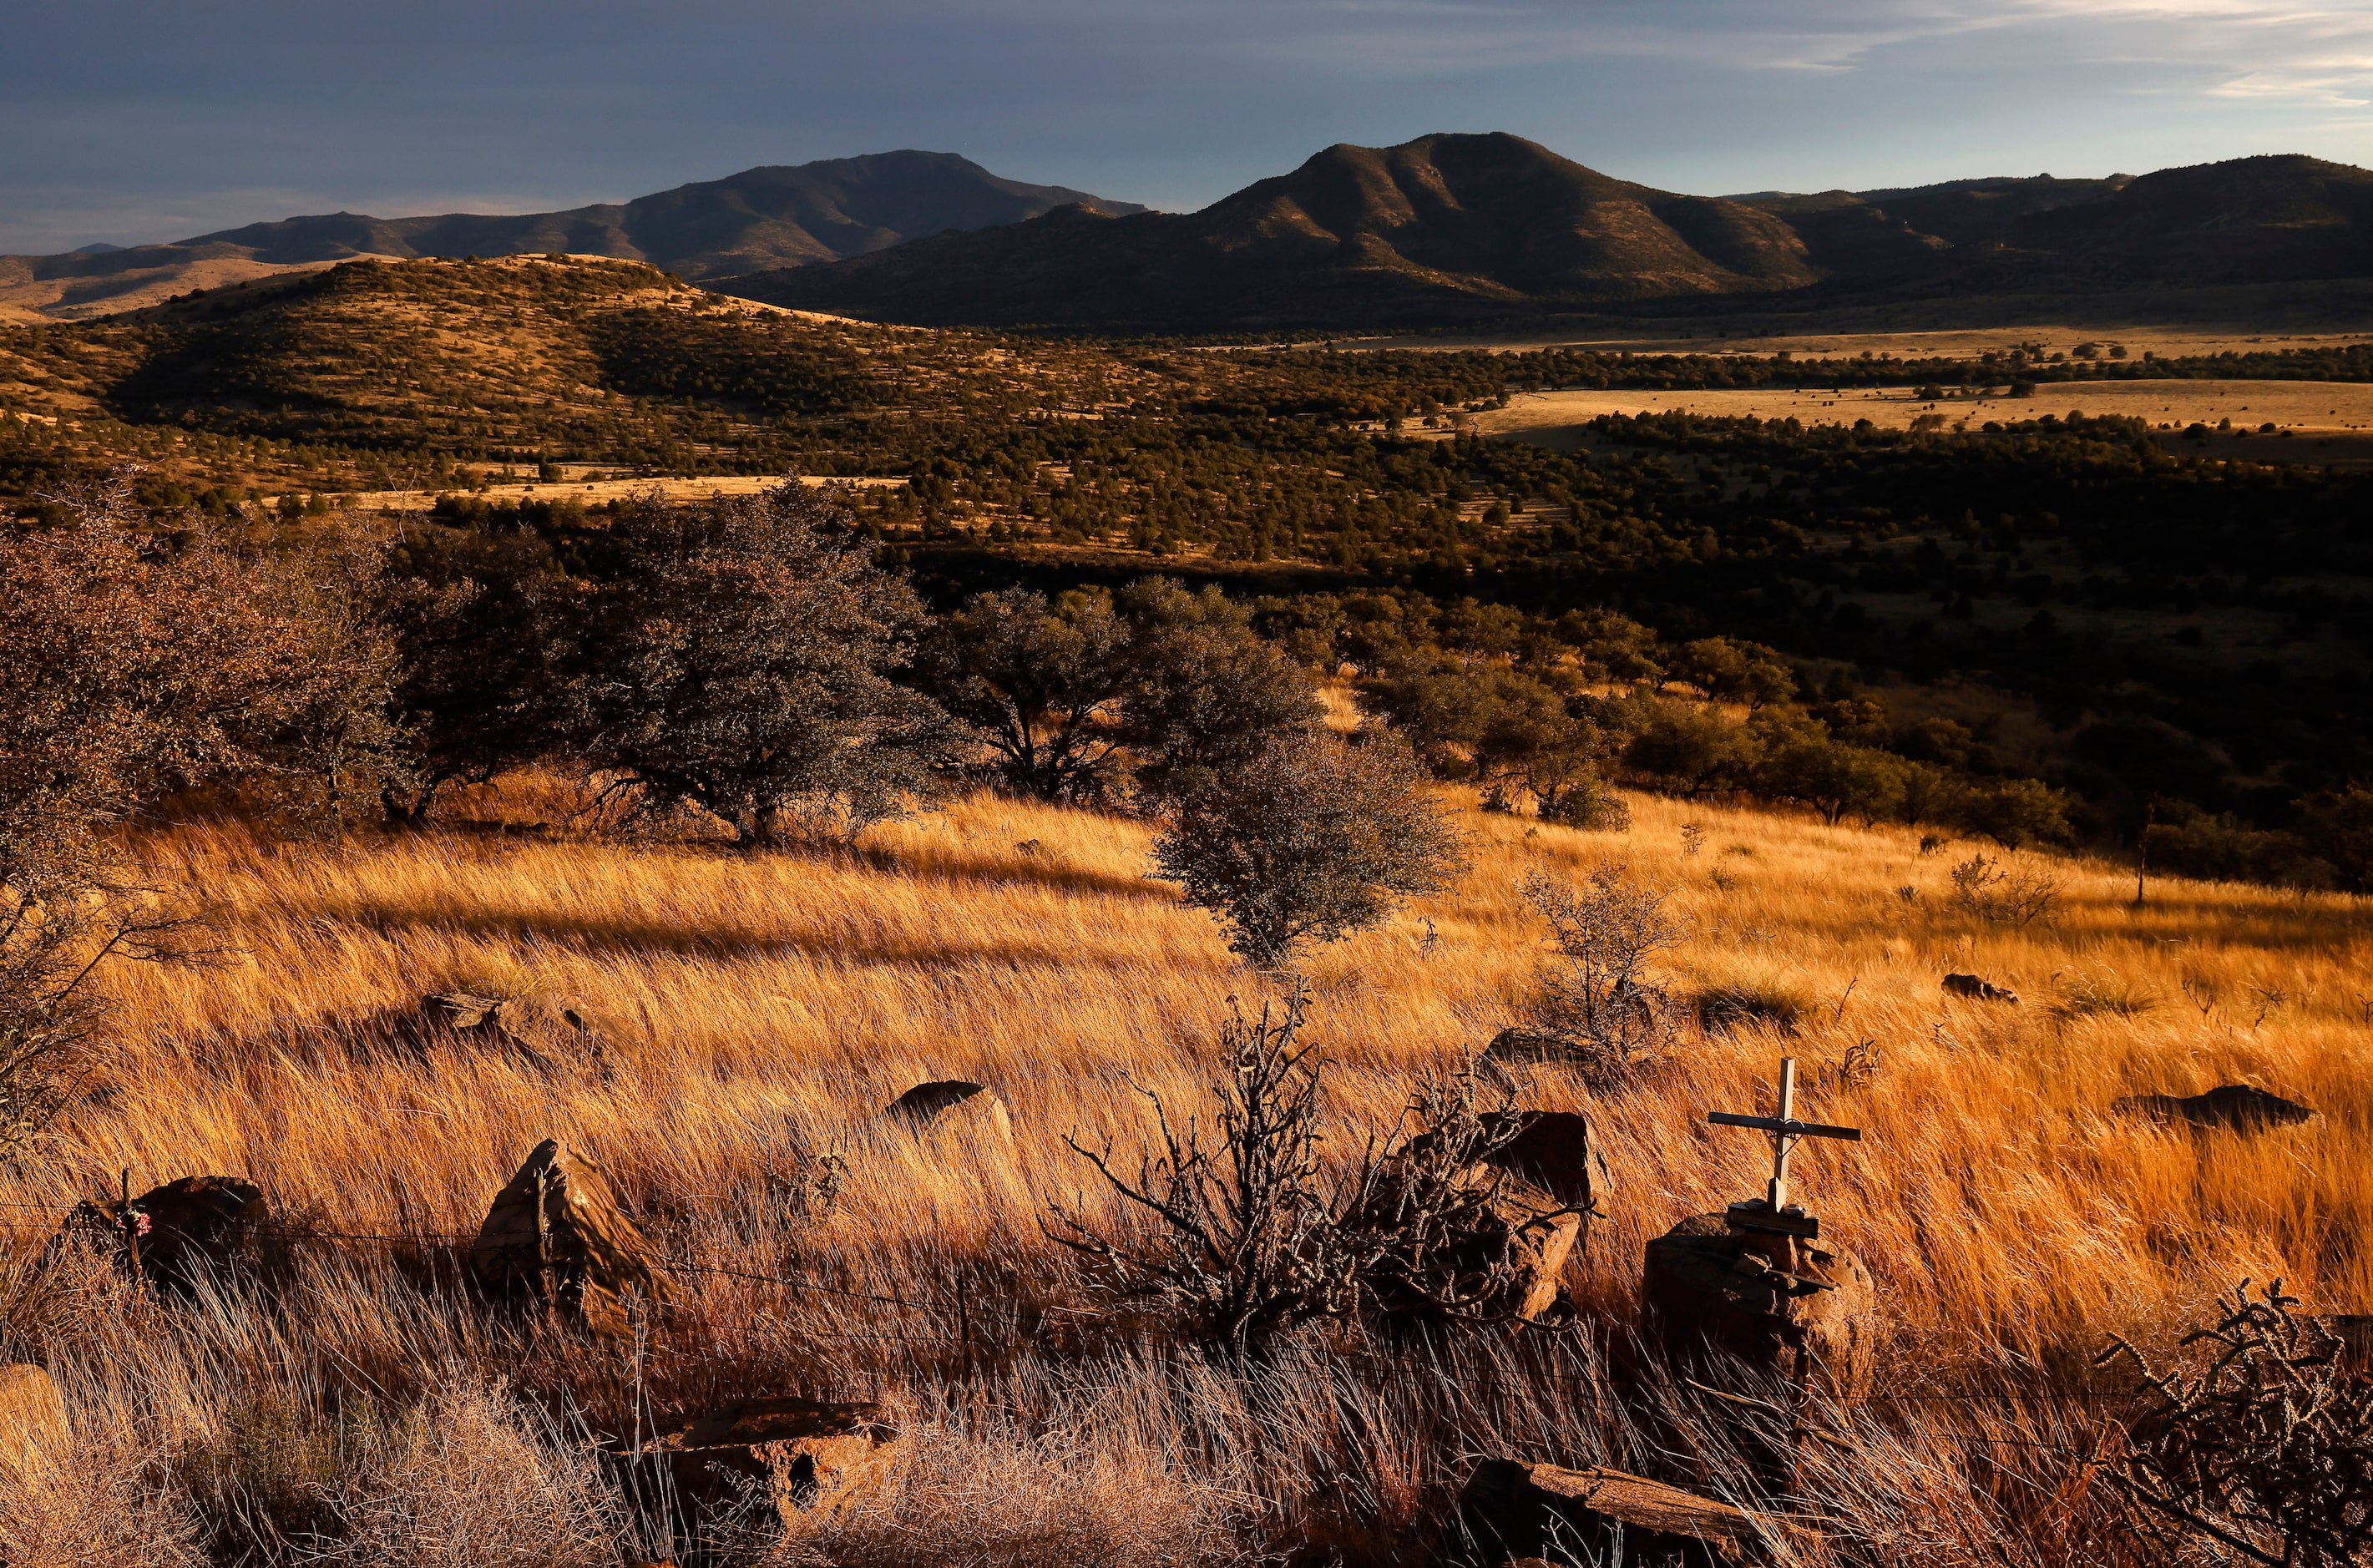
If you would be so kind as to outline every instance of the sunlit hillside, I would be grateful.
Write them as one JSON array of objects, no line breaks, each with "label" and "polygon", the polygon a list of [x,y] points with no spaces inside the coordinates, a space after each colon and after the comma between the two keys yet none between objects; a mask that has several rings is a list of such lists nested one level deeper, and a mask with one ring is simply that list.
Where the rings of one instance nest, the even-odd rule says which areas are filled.
[{"label": "sunlit hillside", "polygon": [[[1308,962],[1312,1029],[1326,1044],[1336,1154],[1397,1117],[1417,1070],[1472,1056],[1517,1016],[1544,934],[1518,885],[1619,860],[1689,920],[1659,977],[1682,1003],[1726,987],[1766,1021],[1680,1028],[1667,1062],[1604,1097],[1552,1068],[1530,1075],[1527,1103],[1587,1111],[1604,1144],[1609,1188],[1568,1283],[1583,1310],[1573,1328],[1482,1329],[1427,1346],[1318,1335],[1249,1383],[1218,1376],[1157,1329],[1115,1323],[1038,1219],[1093,1179],[1065,1138],[1131,1148],[1150,1131],[1142,1088],[1192,1104],[1232,998],[1257,1008],[1276,984],[1236,966],[1206,918],[1151,880],[1142,823],[984,796],[873,834],[861,855],[740,855],[710,843],[486,829],[566,820],[567,792],[549,781],[458,800],[431,832],[327,845],[222,822],[165,830],[146,847],[220,903],[226,954],[210,968],[120,971],[122,1053],[37,1168],[0,1178],[13,1260],[0,1279],[0,1324],[61,1373],[88,1458],[44,1505],[55,1534],[151,1540],[139,1554],[25,1560],[173,1562],[172,1515],[218,1551],[288,1552],[334,1496],[379,1498],[337,1561],[603,1562],[647,1552],[581,1457],[581,1440],[758,1391],[888,1401],[906,1432],[895,1484],[831,1528],[836,1562],[1177,1562],[1283,1550],[1313,1562],[1417,1561],[1476,1455],[1670,1466],[1678,1430],[1707,1486],[1754,1495],[1687,1391],[1678,1428],[1646,1422],[1654,1389],[1617,1399],[1643,1242],[1677,1220],[1759,1191],[1770,1147],[1704,1115],[1769,1109],[1780,1058],[1801,1059],[1805,1115],[1867,1130],[1797,1155],[1798,1193],[1874,1271],[1888,1346],[1874,1399],[1834,1413],[1815,1463],[1841,1515],[1815,1535],[1773,1519],[1773,1550],[1800,1562],[2135,1562],[2090,1473],[2095,1355],[2112,1332],[2160,1346],[2219,1289],[2278,1274],[2317,1311],[2372,1309],[2373,1095],[2365,1074],[2373,944],[2362,899],[2164,882],[2095,862],[2020,857],[2061,893],[2031,925],[1989,922],[1957,901],[1950,870],[1978,847],[1642,796],[1628,833],[1589,834],[1470,813],[1471,869],[1455,889]],[[599,1159],[674,1273],[680,1310],[639,1344],[500,1339],[453,1288],[449,1263],[531,1148],[555,1135]],[[248,1175],[307,1230],[293,1285],[184,1311],[104,1278],[33,1286],[30,1260],[72,1202],[116,1190],[127,1166],[134,1190],[193,1172]],[[382,1022],[438,990],[578,992],[614,1019],[621,1043],[603,1068],[403,1047]],[[2252,1137],[2175,1133],[2110,1116],[2114,1096],[2253,1082],[2321,1110],[2320,1121]],[[908,1085],[941,1077],[986,1082],[1011,1105],[1015,1141],[933,1150],[880,1131],[876,1115]],[[848,1176],[821,1220],[785,1203],[801,1149],[838,1151]],[[385,1528],[523,1543],[515,1556],[396,1556]],[[2024,998],[2016,1007],[1947,998],[1944,974],[1975,972]],[[523,1430],[487,1394],[542,1413]]]}]

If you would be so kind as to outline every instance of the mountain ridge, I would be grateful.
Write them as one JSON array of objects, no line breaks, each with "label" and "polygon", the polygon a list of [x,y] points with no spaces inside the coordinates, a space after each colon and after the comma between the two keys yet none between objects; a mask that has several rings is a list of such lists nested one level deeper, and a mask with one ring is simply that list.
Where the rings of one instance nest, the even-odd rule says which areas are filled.
[{"label": "mountain ridge", "polygon": [[37,256],[0,256],[0,305],[64,320],[153,304],[185,286],[204,287],[373,255],[395,257],[569,253],[642,261],[693,279],[838,260],[929,234],[1021,221],[1067,203],[1090,202],[1119,214],[1146,210],[1067,187],[1006,180],[957,154],[904,150],[793,165],[766,165],[632,199],[551,212],[508,215],[450,213],[390,219],[344,211],[243,225],[164,244]]},{"label": "mountain ridge", "polygon": [[1193,214],[1145,214],[1083,227],[1093,209],[1066,207],[999,230],[946,235],[795,272],[775,269],[712,282],[710,287],[766,302],[910,324],[1169,332],[1457,326],[1570,310],[1776,297],[1824,305],[2005,293],[2178,287],[2373,275],[2373,171],[2299,155],[2269,155],[2098,180],[1989,178],[1876,191],[1697,197],[1617,180],[1514,135],[1437,134],[1383,149],[1339,144]]}]

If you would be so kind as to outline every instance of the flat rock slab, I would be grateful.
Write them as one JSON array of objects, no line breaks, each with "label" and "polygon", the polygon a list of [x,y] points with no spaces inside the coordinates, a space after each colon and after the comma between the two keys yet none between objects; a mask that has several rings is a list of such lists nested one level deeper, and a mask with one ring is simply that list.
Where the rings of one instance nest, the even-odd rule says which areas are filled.
[{"label": "flat rock slab", "polygon": [[995,1092],[979,1083],[964,1081],[935,1081],[915,1085],[884,1109],[882,1118],[894,1128],[914,1136],[939,1139],[955,1137],[1008,1145],[1013,1141],[1010,1108]]},{"label": "flat rock slab", "polygon": [[2192,1096],[2153,1094],[2120,1097],[2111,1102],[2110,1109],[2116,1114],[2173,1125],[2187,1125],[2195,1129],[2251,1132],[2300,1124],[2317,1117],[2318,1111],[2250,1085],[2224,1085]]},{"label": "flat rock slab", "polygon": [[1565,1563],[1611,1562],[1619,1532],[1625,1563],[1682,1563],[1693,1568],[1722,1568],[1752,1561],[1759,1537],[1751,1516],[1736,1506],[1612,1469],[1571,1469],[1498,1457],[1479,1463],[1461,1496],[1458,1534],[1467,1562],[1492,1565],[1528,1561]]},{"label": "flat rock slab", "polygon": [[585,999],[564,992],[542,991],[508,998],[490,998],[458,992],[431,994],[423,999],[420,1020],[431,1030],[451,1034],[469,1041],[495,1044],[541,1061],[602,1061],[622,1036],[614,1024]]},{"label": "flat rock slab", "polygon": [[35,1364],[20,1363],[0,1366],[0,1478],[28,1479],[53,1465],[65,1463],[72,1452],[72,1433],[64,1405],[48,1372]]},{"label": "flat rock slab", "polygon": [[749,1399],[689,1422],[639,1446],[613,1445],[608,1459],[639,1505],[648,1510],[672,1497],[672,1511],[693,1521],[732,1508],[755,1491],[786,1526],[827,1518],[881,1482],[894,1458],[898,1435],[878,1404],[827,1403],[790,1398]]},{"label": "flat rock slab", "polygon": [[1652,1335],[1682,1364],[1731,1356],[1763,1373],[1851,1398],[1866,1391],[1875,1365],[1875,1327],[1870,1318],[1873,1292],[1869,1273],[1853,1255],[1825,1242],[1796,1242],[1794,1269],[1788,1267],[1787,1238],[1730,1231],[1722,1212],[1691,1216],[1647,1245],[1642,1277],[1642,1313]]},{"label": "flat rock slab", "polygon": [[481,1290],[494,1299],[531,1305],[548,1305],[570,1325],[607,1335],[632,1331],[631,1297],[652,1308],[664,1305],[670,1293],[649,1263],[650,1247],[623,1211],[601,1169],[588,1157],[552,1139],[541,1142],[495,1199],[470,1252],[471,1270]]}]

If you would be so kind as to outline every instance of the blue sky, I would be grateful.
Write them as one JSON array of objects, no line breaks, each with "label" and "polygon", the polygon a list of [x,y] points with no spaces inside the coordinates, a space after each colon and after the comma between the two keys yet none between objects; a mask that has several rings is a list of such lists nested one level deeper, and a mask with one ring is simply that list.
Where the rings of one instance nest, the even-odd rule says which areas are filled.
[{"label": "blue sky", "polygon": [[1696,193],[1882,186],[1983,174],[2099,175],[2282,150],[2373,164],[2373,0],[2345,6],[2228,0],[386,0],[366,6],[328,0],[0,0],[0,252],[162,240],[301,212],[528,211],[627,197],[750,167],[910,146],[963,153],[1002,173],[1177,209],[1194,208],[1338,140],[1385,145],[1435,130],[1511,130],[1615,175]]}]

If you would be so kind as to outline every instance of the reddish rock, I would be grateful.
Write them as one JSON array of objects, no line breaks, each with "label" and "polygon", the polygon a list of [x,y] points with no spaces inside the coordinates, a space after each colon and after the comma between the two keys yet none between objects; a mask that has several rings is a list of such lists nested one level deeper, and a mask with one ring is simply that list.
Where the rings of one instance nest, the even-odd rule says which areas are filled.
[{"label": "reddish rock", "polygon": [[1965,974],[1947,974],[1942,983],[1942,988],[1949,994],[1968,999],[2017,1005],[2020,1000],[2016,994],[2005,989],[1994,986],[1977,976]]},{"label": "reddish rock", "polygon": [[1872,1287],[1868,1272],[1852,1254],[1827,1243],[1732,1231],[1722,1212],[1691,1216],[1646,1246],[1642,1294],[1643,1316],[1651,1335],[1682,1363],[1706,1361],[1710,1352],[1803,1386],[1819,1385],[1849,1398],[1866,1391],[1875,1363],[1875,1328],[1870,1319]]},{"label": "reddish rock", "polygon": [[424,997],[421,1018],[431,1029],[457,1036],[465,1041],[497,1046],[543,1062],[603,1060],[621,1036],[616,1026],[584,999],[557,991],[542,991],[511,998],[497,999],[456,992]]},{"label": "reddish rock", "polygon": [[1000,1097],[982,1084],[963,1081],[934,1081],[917,1085],[905,1093],[883,1112],[883,1120],[916,1137],[966,1139],[1010,1146],[1012,1139],[1011,1112]]},{"label": "reddish rock", "polygon": [[665,1305],[669,1293],[661,1278],[649,1264],[649,1246],[625,1213],[598,1166],[589,1158],[551,1139],[540,1143],[496,1199],[470,1252],[471,1270],[482,1291],[494,1299],[538,1307],[548,1305],[566,1322],[601,1334],[631,1332],[635,1301],[651,1309]]},{"label": "reddish rock", "polygon": [[1759,1539],[1751,1515],[1733,1505],[1611,1469],[1572,1469],[1499,1457],[1479,1463],[1461,1496],[1454,1560],[1490,1565],[1543,1560],[1553,1550],[1559,1562],[1613,1561],[1619,1532],[1622,1562],[1660,1564],[1676,1562],[1696,1568],[1715,1568],[1749,1562]]},{"label": "reddish rock", "polygon": [[258,1186],[240,1178],[216,1175],[181,1177],[142,1194],[128,1206],[120,1201],[84,1200],[67,1216],[63,1235],[81,1235],[108,1252],[128,1271],[136,1254],[140,1276],[152,1286],[180,1293],[193,1292],[201,1279],[224,1276],[240,1260],[254,1254],[266,1231],[269,1211]]},{"label": "reddish rock", "polygon": [[754,1486],[785,1526],[827,1518],[882,1481],[894,1457],[897,1434],[877,1404],[824,1403],[791,1398],[766,1398],[747,1400],[684,1424],[638,1446],[615,1444],[609,1451],[610,1464],[623,1473],[623,1483],[640,1506],[656,1509],[672,1495],[675,1509],[694,1520],[735,1507]]}]

